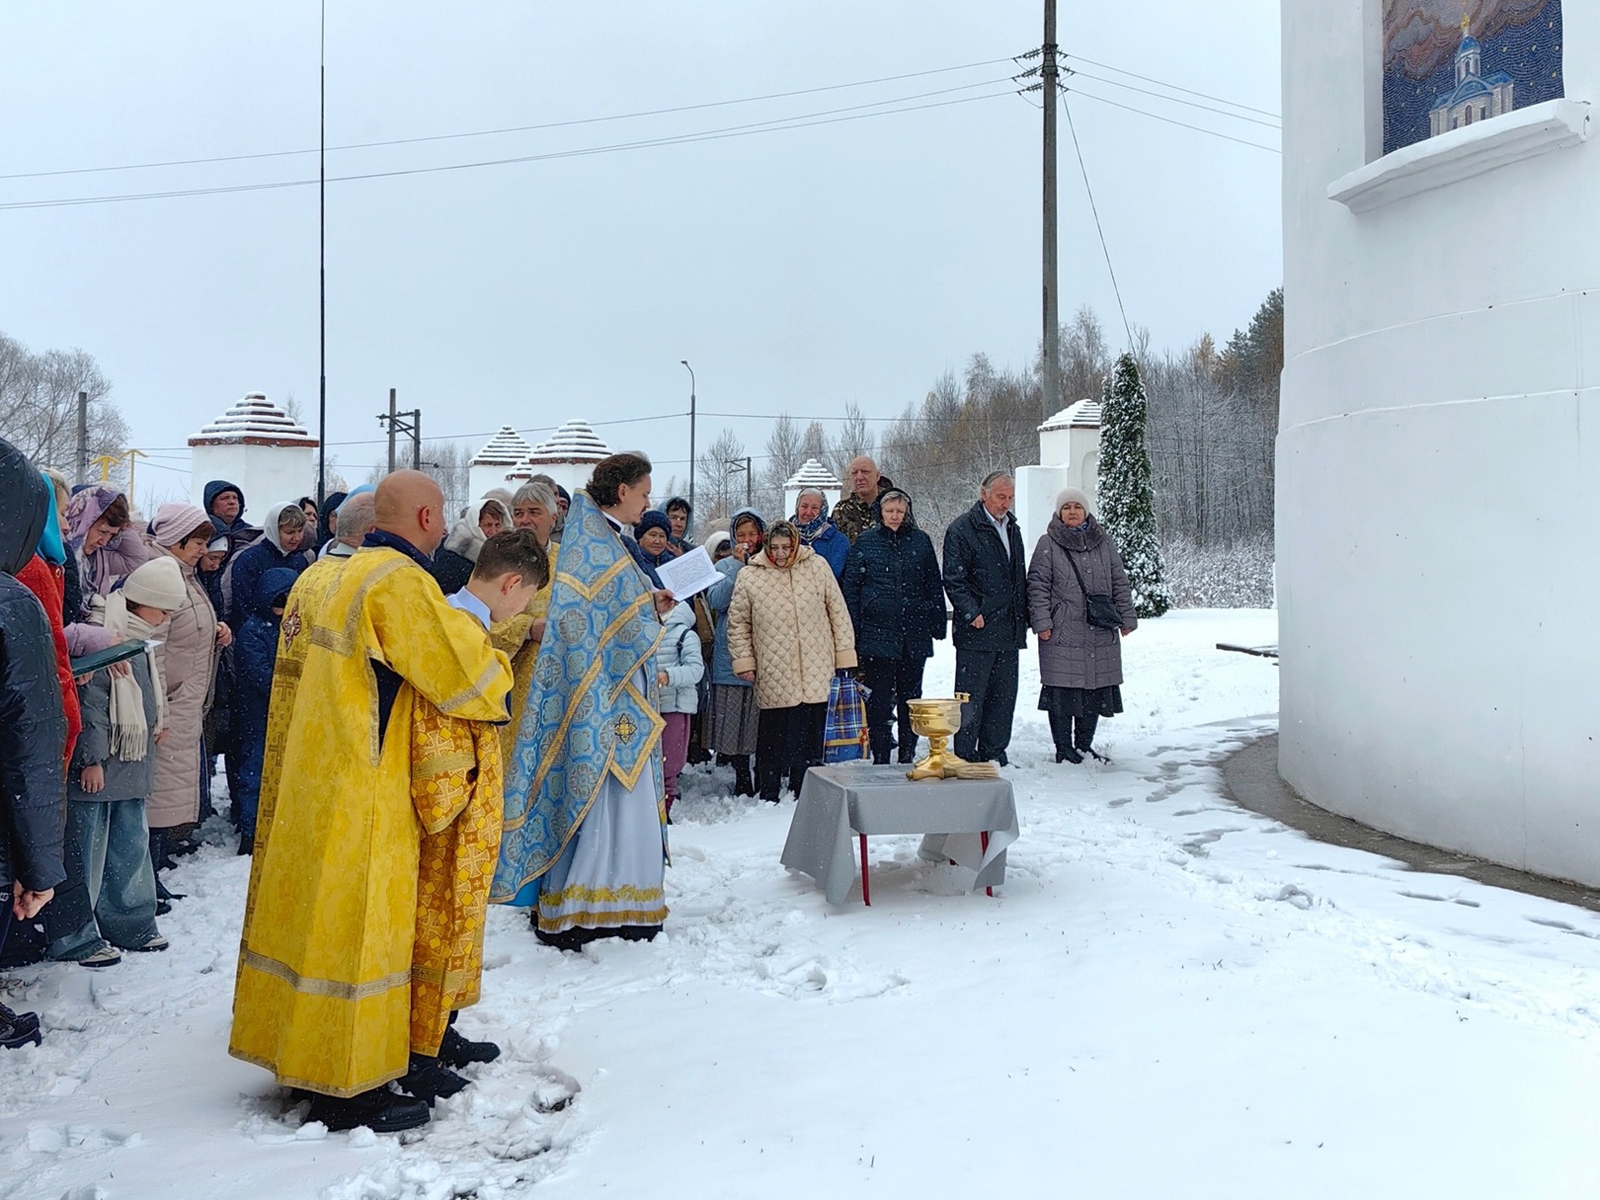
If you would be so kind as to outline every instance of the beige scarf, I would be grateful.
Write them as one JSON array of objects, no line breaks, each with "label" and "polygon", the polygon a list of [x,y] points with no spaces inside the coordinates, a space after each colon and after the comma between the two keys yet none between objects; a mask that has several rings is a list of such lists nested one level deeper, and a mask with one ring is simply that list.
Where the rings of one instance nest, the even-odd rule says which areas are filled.
[{"label": "beige scarf", "polygon": [[[148,727],[142,690],[131,668],[123,675],[111,670],[109,699],[110,749],[113,756],[124,762],[142,761],[148,753],[152,732]],[[91,623],[100,624],[117,635],[121,641],[136,640],[148,642],[159,636],[160,631],[129,610],[124,595],[119,591],[105,597],[95,596],[92,600]],[[156,699],[157,723],[155,733],[159,734],[165,727],[166,706],[164,685],[155,657],[146,646],[146,655]]]}]

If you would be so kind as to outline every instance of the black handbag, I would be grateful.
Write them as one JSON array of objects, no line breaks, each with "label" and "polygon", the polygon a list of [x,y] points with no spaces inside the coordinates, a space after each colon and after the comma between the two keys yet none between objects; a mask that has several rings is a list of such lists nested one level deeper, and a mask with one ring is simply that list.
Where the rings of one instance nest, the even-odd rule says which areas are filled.
[{"label": "black handbag", "polygon": [[1088,593],[1080,570],[1072,552],[1063,548],[1086,600],[1086,620],[1090,626],[1105,629],[1120,629],[1123,623],[1112,596],[1105,594],[1094,594]]}]

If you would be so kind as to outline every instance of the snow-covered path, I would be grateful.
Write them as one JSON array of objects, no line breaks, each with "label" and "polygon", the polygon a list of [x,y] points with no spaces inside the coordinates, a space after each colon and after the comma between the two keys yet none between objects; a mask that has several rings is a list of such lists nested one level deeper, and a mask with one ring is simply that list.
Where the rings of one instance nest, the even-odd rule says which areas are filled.
[{"label": "snow-covered path", "polygon": [[[595,1197],[947,1196],[1576,1197],[1600,1195],[1600,1167],[1586,1140],[1600,1113],[1600,920],[1586,911],[1446,877],[1413,874],[1368,854],[1318,844],[1222,800],[1214,761],[1272,721],[1277,677],[1270,661],[1217,652],[1213,643],[1274,641],[1273,613],[1183,612],[1146,625],[1127,643],[1129,712],[1101,727],[1113,767],[1055,766],[1028,653],[1012,759],[1023,833],[995,899],[965,892],[970,874],[917,862],[915,837],[873,840],[873,907],[830,908],[809,881],[777,865],[790,813],[722,797],[709,776],[695,777],[673,832],[669,933],[652,945],[601,945],[579,957],[539,949],[515,912],[491,911],[484,1003],[463,1017],[468,1032],[496,1037],[508,1052],[417,1136],[322,1135],[281,1114],[264,1073],[228,1058],[224,1048],[246,865],[217,847],[171,880],[191,897],[163,925],[175,949],[96,974],[58,965],[19,972],[11,1001],[45,1013],[47,1044],[0,1058],[0,1197]],[[947,644],[929,671],[927,694],[948,691],[953,661]]]}]

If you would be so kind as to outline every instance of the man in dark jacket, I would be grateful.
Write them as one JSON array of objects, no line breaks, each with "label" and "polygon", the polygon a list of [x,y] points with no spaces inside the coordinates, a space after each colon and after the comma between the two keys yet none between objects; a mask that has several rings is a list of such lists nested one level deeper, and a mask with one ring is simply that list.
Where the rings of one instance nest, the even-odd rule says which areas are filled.
[{"label": "man in dark jacket", "polygon": [[1008,473],[997,471],[984,478],[977,503],[948,526],[944,542],[943,581],[953,609],[953,639],[957,655],[955,690],[971,695],[953,746],[957,756],[968,761],[994,761],[1005,766],[1018,687],[1018,651],[1025,647],[1028,624],[1025,551],[1015,517],[1010,513],[1015,487]]},{"label": "man in dark jacket", "polygon": [[[0,439],[0,520],[0,952],[13,921],[29,921],[52,899],[55,887],[64,881],[63,844],[64,759],[67,727],[49,622],[37,598],[13,576],[33,558],[50,508],[43,479],[21,452]],[[12,1047],[40,1041],[39,1022],[35,1013],[17,1014],[0,1004],[0,1046]]]},{"label": "man in dark jacket", "polygon": [[229,559],[256,540],[263,531],[244,520],[245,502],[242,491],[236,484],[223,480],[214,480],[207,483],[203,490],[203,506],[205,511],[228,537],[230,541]]},{"label": "man in dark jacket", "polygon": [[[930,537],[915,525],[910,497],[899,489],[887,489],[880,498],[882,524],[864,532],[850,549],[840,583],[856,630],[856,649],[868,690],[867,715],[873,761],[887,764],[890,750],[898,745],[900,763],[914,762],[918,738],[912,727],[908,702],[922,696],[923,673],[935,639],[946,637],[946,611],[939,566]],[[890,721],[897,719],[897,739],[889,735]]]},{"label": "man in dark jacket", "polygon": [[237,789],[233,794],[240,836],[239,855],[252,855],[266,739],[269,707],[281,624],[288,597],[300,573],[283,566],[268,569],[261,577],[256,610],[244,623],[234,646],[235,679],[234,730],[240,757],[237,772]]}]

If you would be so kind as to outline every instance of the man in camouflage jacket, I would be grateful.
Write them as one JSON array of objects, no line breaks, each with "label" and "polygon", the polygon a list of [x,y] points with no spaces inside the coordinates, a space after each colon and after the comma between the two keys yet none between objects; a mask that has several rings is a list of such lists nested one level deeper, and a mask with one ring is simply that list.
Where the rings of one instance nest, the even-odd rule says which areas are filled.
[{"label": "man in camouflage jacket", "polygon": [[850,462],[848,470],[852,490],[837,503],[831,515],[832,524],[853,544],[861,533],[880,524],[881,520],[878,504],[881,495],[895,486],[889,478],[879,474],[876,464],[869,456],[859,455]]}]

